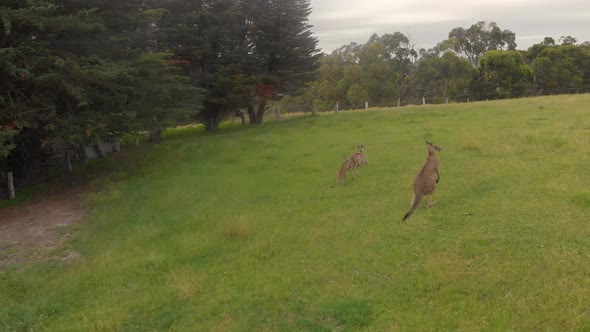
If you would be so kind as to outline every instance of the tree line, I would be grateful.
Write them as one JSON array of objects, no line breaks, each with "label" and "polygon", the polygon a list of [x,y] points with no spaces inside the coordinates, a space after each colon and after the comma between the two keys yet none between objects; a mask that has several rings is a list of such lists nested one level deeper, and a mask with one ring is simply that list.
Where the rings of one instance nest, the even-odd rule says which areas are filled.
[{"label": "tree line", "polygon": [[130,134],[149,132],[151,138],[156,139],[165,128],[190,123],[203,123],[208,131],[215,130],[223,119],[235,115],[238,109],[245,109],[251,124],[259,124],[271,98],[286,93],[297,94],[313,76],[321,56],[307,20],[311,10],[307,0],[31,0],[0,0],[0,161],[0,170],[26,173],[26,168],[52,150],[84,146]]},{"label": "tree line", "polygon": [[366,101],[373,105],[396,105],[405,100],[490,99],[537,95],[558,90],[587,91],[590,81],[590,46],[588,42],[578,44],[575,38],[566,35],[557,42],[548,37],[524,51],[517,50],[514,32],[500,29],[495,23],[478,22],[467,29],[459,27],[449,32],[449,37],[430,50],[418,49],[410,37],[399,32],[371,36],[367,43],[345,45],[328,55],[320,53],[308,19],[311,9],[309,0],[0,0],[0,172],[11,170],[25,177],[29,166],[44,159],[47,154],[60,149],[74,149],[130,134],[147,133],[156,140],[165,128],[191,123],[202,123],[208,131],[214,131],[224,119],[238,115],[248,118],[250,124],[260,124],[270,103],[278,102],[322,110],[333,109],[335,102],[360,108]]},{"label": "tree line", "polygon": [[449,100],[460,101],[511,98],[563,92],[590,92],[590,42],[578,44],[576,38],[569,36],[562,37],[557,41],[549,37],[525,50],[516,50],[515,34],[509,30],[503,30],[494,23],[478,22],[467,28],[458,27],[449,32],[448,38],[429,50],[417,48],[411,38],[399,32],[381,35],[373,34],[365,44],[352,43],[341,47],[322,58],[317,78],[302,96],[287,101],[293,104],[306,104],[315,103],[320,110],[333,110],[336,103],[353,108],[363,107],[366,101],[375,106],[392,106],[419,102],[424,98],[437,103],[442,103]]}]

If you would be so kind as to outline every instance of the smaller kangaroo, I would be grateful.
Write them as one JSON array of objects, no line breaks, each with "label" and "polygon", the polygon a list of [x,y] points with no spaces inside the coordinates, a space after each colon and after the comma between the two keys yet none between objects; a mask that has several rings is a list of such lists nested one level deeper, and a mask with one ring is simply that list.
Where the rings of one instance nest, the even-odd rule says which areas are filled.
[{"label": "smaller kangaroo", "polygon": [[350,158],[352,161],[352,168],[355,169],[368,164],[368,161],[366,156],[364,152],[364,145],[357,145],[358,151],[351,156]]},{"label": "smaller kangaroo", "polygon": [[352,166],[353,162],[351,158],[344,156],[344,161],[338,173],[337,178],[336,184],[340,184],[343,183],[346,178],[348,171],[352,169]]},{"label": "smaller kangaroo", "polygon": [[413,188],[413,194],[410,211],[406,213],[402,220],[403,221],[407,219],[412,215],[419,205],[424,196],[430,195],[428,206],[433,205],[432,196],[440,179],[440,161],[435,153],[440,151],[443,149],[426,140],[428,147],[428,157],[424,165],[414,181]]}]

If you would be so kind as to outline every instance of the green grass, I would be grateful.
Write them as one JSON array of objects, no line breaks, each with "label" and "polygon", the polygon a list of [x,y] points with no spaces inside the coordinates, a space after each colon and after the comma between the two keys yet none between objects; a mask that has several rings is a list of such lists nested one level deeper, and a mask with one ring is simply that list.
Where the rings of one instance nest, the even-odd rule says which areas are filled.
[{"label": "green grass", "polygon": [[[302,331],[479,330],[590,330],[590,175],[590,94],[501,101],[346,112],[294,119],[278,124],[269,123],[259,128],[230,129],[211,134],[188,130],[168,132],[164,141],[141,155],[123,160],[101,160],[94,166],[109,172],[97,182],[86,200],[92,211],[82,223],[74,227],[77,235],[65,248],[80,253],[81,259],[68,263],[49,261],[25,267],[15,266],[0,272],[0,330],[93,331],[139,330],[206,331]],[[409,208],[411,184],[426,157],[425,138],[441,146],[441,180],[434,198],[439,203],[429,209],[422,207],[406,222],[399,221]],[[370,163],[344,185],[333,188],[343,154],[352,154],[357,144],[363,144]]]},{"label": "green grass", "polygon": [[31,186],[27,188],[23,188],[22,191],[19,187],[18,194],[15,198],[11,200],[7,199],[0,199],[0,209],[16,206],[20,205],[31,200],[37,194],[44,192],[48,188],[48,184],[39,184],[37,185]]}]

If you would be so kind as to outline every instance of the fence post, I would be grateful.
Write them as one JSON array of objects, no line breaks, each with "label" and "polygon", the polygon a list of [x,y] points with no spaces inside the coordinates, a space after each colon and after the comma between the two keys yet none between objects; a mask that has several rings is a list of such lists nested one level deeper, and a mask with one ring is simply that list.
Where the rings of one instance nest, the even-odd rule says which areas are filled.
[{"label": "fence post", "polygon": [[312,115],[315,116],[317,115],[317,106],[315,102],[314,102],[312,111]]},{"label": "fence post", "polygon": [[107,156],[107,154],[105,150],[103,145],[103,141],[102,140],[98,140],[96,144],[97,150],[99,154],[100,157],[103,158]]},{"label": "fence post", "polygon": [[68,172],[72,172],[73,169],[72,168],[71,158],[69,150],[66,150],[65,153],[67,169]]},{"label": "fence post", "polygon": [[470,102],[470,98],[467,98],[467,102],[469,103]]},{"label": "fence post", "polygon": [[336,103],[335,111],[338,112],[339,112],[339,102]]},{"label": "fence post", "polygon": [[398,98],[397,101],[397,106],[399,109],[400,105],[400,98]]},{"label": "fence post", "polygon": [[13,172],[7,172],[7,178],[9,195],[9,199],[15,199],[15,192],[13,176]]},{"label": "fence post", "polygon": [[113,139],[112,148],[113,146],[113,152],[119,152],[121,150],[120,145],[120,139],[121,138],[117,137]]},{"label": "fence post", "polygon": [[425,105],[425,97],[422,97],[422,104]]},{"label": "fence post", "polygon": [[275,110],[276,122],[280,122],[281,120],[281,112],[280,107],[277,107]]},{"label": "fence post", "polygon": [[445,102],[447,105],[448,103],[448,97],[446,97]]},{"label": "fence post", "polygon": [[366,101],[365,104],[365,110],[368,110],[369,106],[368,105],[368,101]]}]

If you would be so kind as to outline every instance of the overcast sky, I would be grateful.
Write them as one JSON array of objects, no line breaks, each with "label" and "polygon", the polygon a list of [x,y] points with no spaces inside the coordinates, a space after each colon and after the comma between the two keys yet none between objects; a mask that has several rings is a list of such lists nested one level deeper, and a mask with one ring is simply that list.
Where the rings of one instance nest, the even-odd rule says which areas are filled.
[{"label": "overcast sky", "polygon": [[324,52],[328,53],[337,48],[352,42],[365,43],[374,32],[380,35],[397,31],[410,36],[418,48],[430,48],[447,38],[450,31],[456,27],[468,28],[478,21],[496,22],[501,29],[508,29],[516,34],[517,49],[525,50],[533,44],[541,42],[545,36],[553,37],[557,43],[559,37],[569,35],[575,37],[579,43],[590,40],[590,0],[414,0],[310,0],[313,11],[309,18],[313,26],[312,30],[319,41],[319,46]]}]

